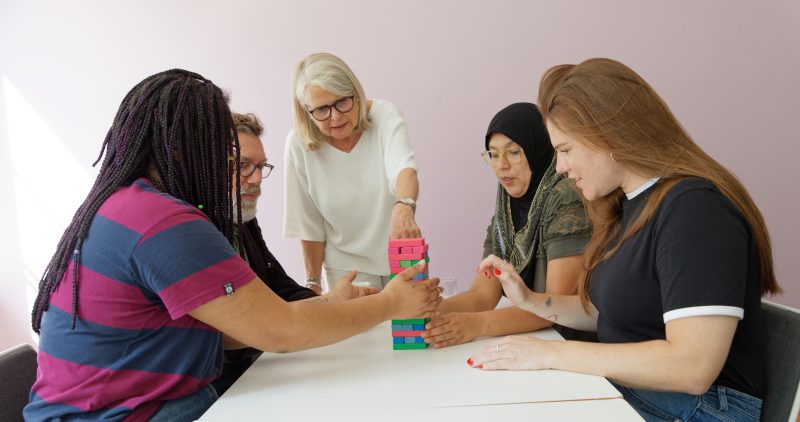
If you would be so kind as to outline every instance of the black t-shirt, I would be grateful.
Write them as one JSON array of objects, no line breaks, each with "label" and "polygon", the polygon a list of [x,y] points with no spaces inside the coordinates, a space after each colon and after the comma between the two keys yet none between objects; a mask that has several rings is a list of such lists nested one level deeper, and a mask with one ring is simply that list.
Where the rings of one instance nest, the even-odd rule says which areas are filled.
[{"label": "black t-shirt", "polygon": [[[666,194],[653,217],[641,230],[623,244],[611,258],[599,264],[592,274],[589,292],[591,300],[599,312],[598,323],[598,339],[604,343],[623,343],[665,339],[665,322],[682,317],[713,315],[727,315],[740,317],[727,360],[715,383],[761,398],[764,390],[763,357],[760,330],[761,325],[760,304],[759,260],[749,225],[735,206],[710,182],[695,178],[687,178],[674,185]],[[623,203],[621,234],[636,217],[657,184]]]}]

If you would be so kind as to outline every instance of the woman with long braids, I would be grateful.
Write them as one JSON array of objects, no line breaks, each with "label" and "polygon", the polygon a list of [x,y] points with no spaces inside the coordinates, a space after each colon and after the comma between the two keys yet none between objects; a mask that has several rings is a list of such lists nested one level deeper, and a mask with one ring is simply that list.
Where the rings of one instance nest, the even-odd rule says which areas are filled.
[{"label": "woman with long braids", "polygon": [[743,185],[692,140],[660,97],[642,77],[623,64],[609,59],[591,59],[576,65],[559,65],[544,73],[539,90],[540,107],[557,156],[557,170],[571,177],[586,200],[594,231],[585,254],[588,273],[579,285],[578,297],[530,292],[509,263],[490,255],[479,265],[479,271],[488,271],[499,279],[514,305],[569,327],[596,330],[600,343],[543,341],[530,337],[509,337],[487,347],[467,362],[481,369],[558,369],[605,376],[615,384],[625,398],[647,421],[758,421],[765,388],[760,306],[762,295],[781,291],[775,279],[769,236],[762,215]]},{"label": "woman with long braids", "polygon": [[241,222],[238,142],[231,114],[221,90],[198,74],[174,69],[145,78],[126,95],[102,146],[103,163],[93,187],[68,226],[42,278],[32,317],[33,330],[40,334],[39,370],[24,415],[27,420],[196,420],[218,397],[209,383],[220,374],[223,347],[234,348],[249,346],[266,351],[295,351],[333,343],[365,330],[386,319],[431,315],[440,300],[437,279],[420,283],[407,281],[423,267],[413,267],[379,294],[322,306],[306,302],[284,302],[262,283],[235,250],[243,250],[236,237],[236,222]]}]

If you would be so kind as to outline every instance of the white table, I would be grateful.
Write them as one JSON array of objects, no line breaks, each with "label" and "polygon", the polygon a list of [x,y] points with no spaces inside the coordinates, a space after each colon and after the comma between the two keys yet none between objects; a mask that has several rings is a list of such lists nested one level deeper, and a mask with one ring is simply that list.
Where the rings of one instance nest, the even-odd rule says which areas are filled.
[{"label": "white table", "polygon": [[[604,416],[614,421],[641,420],[633,409],[622,400],[619,393],[605,378],[562,371],[483,371],[471,368],[466,363],[466,359],[494,339],[486,338],[474,342],[436,350],[435,349],[393,351],[390,324],[386,322],[366,332],[336,344],[312,350],[285,354],[265,353],[203,417],[202,421],[259,420],[305,420],[300,415],[338,420],[439,420],[453,417],[452,421],[464,421],[478,415],[497,416],[502,415],[532,418],[536,415],[553,415],[560,420],[581,420],[590,415],[595,420]],[[545,339],[561,339],[553,329],[530,334]]]}]

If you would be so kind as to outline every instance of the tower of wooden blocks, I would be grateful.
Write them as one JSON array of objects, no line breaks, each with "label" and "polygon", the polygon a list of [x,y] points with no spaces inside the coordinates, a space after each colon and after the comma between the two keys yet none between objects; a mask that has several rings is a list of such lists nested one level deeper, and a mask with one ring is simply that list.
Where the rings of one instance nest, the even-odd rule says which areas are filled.
[{"label": "tower of wooden blocks", "polygon": [[[411,239],[398,239],[389,241],[388,253],[390,268],[390,279],[407,268],[414,265],[423,259],[429,263],[428,248],[424,238],[415,238]],[[392,320],[392,328],[393,350],[426,349],[427,345],[421,337],[425,325],[431,318],[414,318],[416,319]],[[428,280],[428,265],[424,271],[417,274],[412,280]]]}]

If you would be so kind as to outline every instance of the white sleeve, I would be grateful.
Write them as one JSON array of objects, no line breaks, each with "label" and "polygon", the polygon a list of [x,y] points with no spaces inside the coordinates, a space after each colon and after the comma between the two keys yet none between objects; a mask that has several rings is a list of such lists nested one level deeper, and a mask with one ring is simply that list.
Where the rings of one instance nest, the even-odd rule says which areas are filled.
[{"label": "white sleeve", "polygon": [[373,122],[379,127],[379,134],[383,147],[384,159],[384,163],[389,184],[390,191],[392,195],[396,195],[396,182],[399,174],[403,169],[408,168],[417,169],[414,154],[409,144],[406,123],[399,109],[394,104],[387,104],[388,112],[379,117],[380,121]]},{"label": "white sleeve", "polygon": [[302,240],[317,241],[325,241],[324,220],[317,207],[310,195],[307,175],[305,169],[305,162],[302,158],[303,148],[300,140],[292,129],[287,137],[286,141],[284,162],[286,167],[284,179],[284,237],[298,238]]}]

